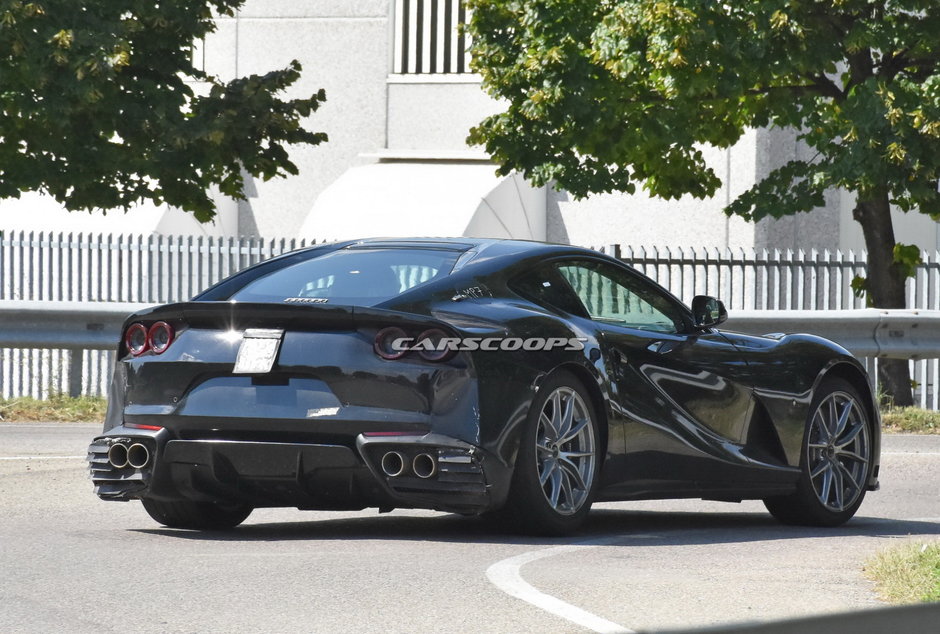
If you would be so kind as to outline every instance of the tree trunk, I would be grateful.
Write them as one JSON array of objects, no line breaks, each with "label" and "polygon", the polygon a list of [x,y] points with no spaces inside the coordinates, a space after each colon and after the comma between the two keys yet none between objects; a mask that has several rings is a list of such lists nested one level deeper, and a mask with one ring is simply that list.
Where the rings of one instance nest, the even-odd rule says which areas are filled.
[{"label": "tree trunk", "polygon": [[[895,239],[887,189],[865,200],[859,200],[853,212],[853,218],[861,224],[868,253],[866,288],[870,304],[875,308],[896,309],[906,308],[905,288],[906,280],[903,268],[894,261]],[[879,380],[886,396],[897,406],[913,406],[911,379],[908,361],[897,359],[881,359],[879,363]]]}]

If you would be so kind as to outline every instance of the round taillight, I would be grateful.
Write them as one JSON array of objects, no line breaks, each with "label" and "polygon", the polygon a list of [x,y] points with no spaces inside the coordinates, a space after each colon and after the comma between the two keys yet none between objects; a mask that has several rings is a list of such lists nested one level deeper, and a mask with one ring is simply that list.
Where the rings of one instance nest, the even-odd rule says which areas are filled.
[{"label": "round taillight", "polygon": [[148,332],[145,326],[140,323],[133,323],[127,330],[125,334],[124,342],[128,352],[134,356],[138,356],[146,351],[148,347]]},{"label": "round taillight", "polygon": [[173,328],[166,322],[161,321],[154,324],[150,327],[147,337],[150,346],[155,354],[161,354],[169,347],[173,340],[174,334]]},{"label": "round taillight", "polygon": [[411,340],[406,332],[400,328],[396,327],[387,327],[380,330],[376,335],[374,342],[374,350],[379,357],[388,360],[393,360],[398,359],[405,355],[409,349],[408,344]]},{"label": "round taillight", "polygon": [[427,361],[436,362],[444,361],[452,357],[456,352],[455,347],[447,345],[442,340],[450,338],[448,334],[442,330],[434,328],[422,332],[418,337],[414,346],[420,356]]}]

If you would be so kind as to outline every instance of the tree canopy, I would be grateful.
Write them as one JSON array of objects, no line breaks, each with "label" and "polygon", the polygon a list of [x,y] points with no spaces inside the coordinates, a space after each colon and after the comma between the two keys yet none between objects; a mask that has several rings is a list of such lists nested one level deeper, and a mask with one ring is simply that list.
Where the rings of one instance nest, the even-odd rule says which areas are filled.
[{"label": "tree canopy", "polygon": [[868,276],[862,285],[874,307],[904,308],[904,283],[918,257],[917,250],[895,243],[890,207],[940,216],[940,14],[935,0],[754,0],[742,3],[698,0],[468,0],[472,13],[473,68],[482,75],[485,88],[505,104],[505,111],[488,118],[471,131],[470,141],[484,146],[501,165],[502,174],[517,169],[538,184],[555,181],[576,196],[615,191],[634,193],[638,185],[654,196],[672,199],[687,193],[701,198],[712,196],[722,183],[700,150],[705,143],[722,149],[736,143],[747,128],[770,126],[793,129],[815,153],[811,160],[790,160],[731,202],[725,211],[752,220],[810,211],[824,204],[823,192],[836,186],[857,194],[854,216],[862,225],[869,256]]},{"label": "tree canopy", "polygon": [[286,146],[299,143],[318,144],[327,140],[326,134],[305,130],[302,122],[326,99],[322,90],[306,98],[284,99],[279,95],[299,78],[302,66],[294,60],[287,68],[225,82],[194,66],[193,44],[215,30],[215,15],[233,15],[245,0],[97,0],[85,3],[68,0],[0,0],[0,198],[17,197],[26,190],[46,192],[71,210],[124,208],[144,200],[173,205],[194,213],[201,222],[214,218],[215,208],[208,191],[213,185],[230,197],[242,197],[243,172],[265,179],[297,173]]},{"label": "tree canopy", "polygon": [[698,144],[726,147],[736,142],[746,128],[773,125],[800,129],[800,138],[819,153],[813,161],[792,161],[732,203],[731,212],[753,219],[810,210],[822,203],[822,193],[830,186],[844,187],[867,199],[887,186],[893,204],[940,214],[937,180],[940,175],[940,16],[934,0],[762,0],[743,3],[722,3],[711,0],[472,0],[473,69],[482,74],[487,90],[507,103],[507,111],[490,117],[472,132],[472,141],[484,144],[507,172],[518,168],[540,183],[555,179],[575,195],[612,191],[632,192],[639,183],[652,195],[673,198],[685,194],[711,196],[721,182],[704,160]]}]

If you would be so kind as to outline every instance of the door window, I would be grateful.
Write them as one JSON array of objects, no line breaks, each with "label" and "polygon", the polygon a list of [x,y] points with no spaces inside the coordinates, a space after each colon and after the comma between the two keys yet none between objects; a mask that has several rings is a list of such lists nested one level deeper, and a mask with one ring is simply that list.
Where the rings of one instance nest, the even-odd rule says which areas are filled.
[{"label": "door window", "polygon": [[646,284],[638,277],[601,262],[571,262],[558,265],[559,271],[580,299],[590,317],[594,320],[636,329],[665,333],[676,333],[683,329],[684,323],[680,309],[669,298],[656,288]]}]

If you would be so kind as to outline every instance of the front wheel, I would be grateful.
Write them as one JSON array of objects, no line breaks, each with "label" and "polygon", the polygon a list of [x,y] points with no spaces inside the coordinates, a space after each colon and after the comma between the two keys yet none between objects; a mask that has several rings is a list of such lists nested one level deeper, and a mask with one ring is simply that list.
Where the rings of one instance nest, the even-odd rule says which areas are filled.
[{"label": "front wheel", "polygon": [[150,499],[142,499],[143,507],[151,517],[160,524],[173,528],[221,530],[233,528],[243,522],[252,511],[252,507],[238,504],[230,505],[223,505],[210,502],[199,502],[187,500],[182,500],[169,502]]},{"label": "front wheel", "polygon": [[764,499],[764,503],[772,515],[783,523],[816,526],[839,526],[855,515],[864,497],[872,463],[871,421],[857,390],[843,379],[827,379],[821,384],[813,401],[803,440],[798,487],[794,494]]},{"label": "front wheel", "polygon": [[595,412],[589,396],[580,382],[568,372],[558,371],[546,380],[540,387],[531,407],[521,442],[505,512],[517,527],[528,533],[555,535],[567,534],[577,529],[589,511],[595,492],[600,464],[598,431]]}]

